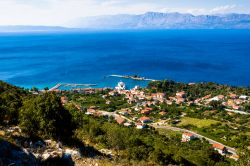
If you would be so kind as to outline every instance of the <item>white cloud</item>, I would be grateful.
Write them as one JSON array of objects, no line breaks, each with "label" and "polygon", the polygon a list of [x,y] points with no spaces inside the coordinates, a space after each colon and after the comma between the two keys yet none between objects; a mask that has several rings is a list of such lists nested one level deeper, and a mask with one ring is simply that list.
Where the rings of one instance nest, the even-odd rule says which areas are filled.
[{"label": "white cloud", "polygon": [[238,6],[234,4],[233,5],[229,5],[219,6],[214,8],[210,10],[210,13],[223,13],[232,11],[232,9],[234,9]]},{"label": "white cloud", "polygon": [[201,14],[222,13],[232,11],[239,6],[233,5],[227,5],[215,7],[211,9],[199,7],[192,7],[184,6],[180,7],[177,2],[177,4],[173,4],[168,1],[157,2],[152,0],[142,0],[138,1],[130,0],[0,0],[0,25],[15,25],[19,24],[45,25],[63,25],[69,21],[79,17],[94,16],[99,15],[122,14],[126,13],[129,14],[139,14],[144,13],[149,11],[162,12],[176,12],[197,14]]},{"label": "white cloud", "polygon": [[188,13],[196,15],[209,14],[216,14],[232,12],[237,8],[237,5],[233,4],[234,5],[230,5],[218,6],[211,9],[203,8],[163,8],[158,11],[162,12],[173,12]]}]

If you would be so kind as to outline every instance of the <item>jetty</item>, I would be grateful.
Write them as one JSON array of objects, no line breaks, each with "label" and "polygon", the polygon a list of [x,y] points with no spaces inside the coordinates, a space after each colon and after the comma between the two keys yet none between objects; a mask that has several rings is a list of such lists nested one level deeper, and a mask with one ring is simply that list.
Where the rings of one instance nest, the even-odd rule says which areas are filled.
[{"label": "jetty", "polygon": [[158,81],[154,79],[144,78],[146,77],[141,77],[136,75],[134,76],[123,75],[119,75],[111,74],[113,75],[109,75],[109,77],[114,77],[123,78],[136,80],[143,81]]},{"label": "jetty", "polygon": [[63,86],[66,87],[71,87],[86,86],[97,86],[97,84],[82,84],[68,83],[59,83],[57,84],[53,87],[49,89],[49,91],[53,91],[57,90],[61,87]]}]

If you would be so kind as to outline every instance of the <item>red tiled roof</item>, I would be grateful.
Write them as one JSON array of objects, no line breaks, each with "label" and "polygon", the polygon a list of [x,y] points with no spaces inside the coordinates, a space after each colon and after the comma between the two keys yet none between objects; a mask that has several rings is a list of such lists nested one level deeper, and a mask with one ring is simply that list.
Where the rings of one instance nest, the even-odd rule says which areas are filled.
[{"label": "red tiled roof", "polygon": [[214,145],[213,143],[213,148],[214,148],[222,150],[226,147],[221,144],[215,143]]},{"label": "red tiled roof", "polygon": [[148,117],[144,116],[140,118],[141,121],[150,120],[150,118]]},{"label": "red tiled roof", "polygon": [[233,97],[237,97],[237,95],[232,93],[230,93],[229,96],[235,98]]},{"label": "red tiled roof", "polygon": [[177,92],[176,95],[185,95],[186,94],[185,91],[180,91],[182,92]]},{"label": "red tiled roof", "polygon": [[88,110],[87,108],[87,112],[91,113],[95,113],[96,112],[95,109],[89,108]]},{"label": "red tiled roof", "polygon": [[190,137],[194,135],[194,134],[186,132],[182,134],[188,136]]},{"label": "red tiled roof", "polygon": [[165,93],[162,93],[158,92],[159,95],[165,95]]},{"label": "red tiled roof", "polygon": [[162,111],[158,113],[161,115],[165,115],[167,113],[163,111]]},{"label": "red tiled roof", "polygon": [[219,95],[217,96],[219,99],[223,99],[224,97],[224,95]]},{"label": "red tiled roof", "polygon": [[61,99],[62,100],[66,100],[69,99],[65,96],[62,96]]},{"label": "red tiled roof", "polygon": [[149,114],[150,112],[150,110],[147,110],[145,109],[141,111],[141,114]]},{"label": "red tiled roof", "polygon": [[125,121],[126,120],[121,117],[117,117],[116,120],[118,124],[123,124]]}]

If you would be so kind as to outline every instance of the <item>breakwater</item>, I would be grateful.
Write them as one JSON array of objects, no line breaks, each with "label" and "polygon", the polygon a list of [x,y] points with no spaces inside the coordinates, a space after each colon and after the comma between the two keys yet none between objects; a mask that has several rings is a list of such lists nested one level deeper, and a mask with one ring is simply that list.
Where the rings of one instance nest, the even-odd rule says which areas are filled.
[{"label": "breakwater", "polygon": [[111,74],[113,75],[109,75],[109,77],[116,77],[130,79],[142,81],[156,81],[158,80],[143,77],[135,76],[120,75],[119,75]]},{"label": "breakwater", "polygon": [[60,87],[64,86],[67,87],[71,87],[86,86],[97,86],[97,84],[82,84],[68,83],[59,83],[57,84],[53,87],[48,90],[51,91],[52,91],[60,89]]}]

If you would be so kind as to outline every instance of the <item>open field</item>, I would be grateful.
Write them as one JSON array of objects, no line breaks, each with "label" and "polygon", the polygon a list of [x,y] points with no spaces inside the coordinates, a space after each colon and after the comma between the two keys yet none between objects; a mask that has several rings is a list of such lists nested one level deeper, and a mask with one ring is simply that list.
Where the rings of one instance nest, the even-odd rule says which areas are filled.
[{"label": "open field", "polygon": [[161,136],[162,135],[172,138],[170,137],[181,137],[181,135],[182,133],[178,131],[174,131],[162,128],[161,128],[157,129],[157,130]]},{"label": "open field", "polygon": [[181,117],[181,121],[178,125],[178,126],[193,125],[199,128],[206,127],[210,126],[210,125],[219,123],[219,121],[208,119],[200,119],[187,117],[183,117],[182,119]]}]

